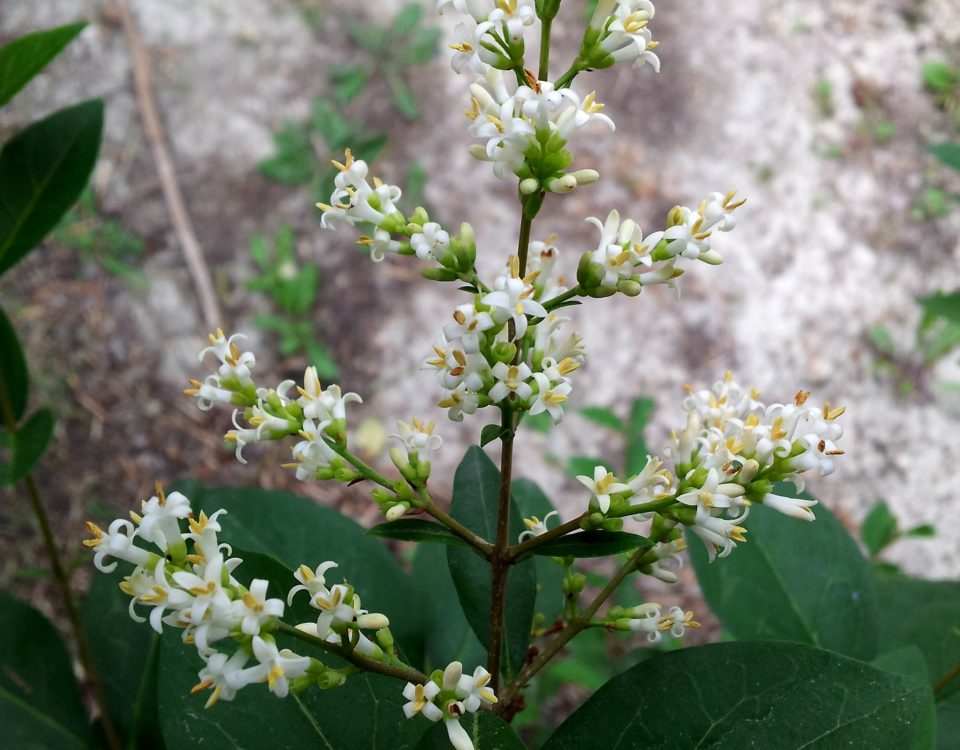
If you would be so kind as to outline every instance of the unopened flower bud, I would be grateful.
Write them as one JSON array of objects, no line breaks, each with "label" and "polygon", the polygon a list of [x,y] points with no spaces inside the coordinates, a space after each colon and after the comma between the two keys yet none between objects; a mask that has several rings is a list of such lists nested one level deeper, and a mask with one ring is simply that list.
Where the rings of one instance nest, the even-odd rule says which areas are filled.
[{"label": "unopened flower bud", "polygon": [[530,195],[538,191],[540,187],[539,182],[534,178],[526,178],[519,183],[519,192],[523,195]]},{"label": "unopened flower bud", "polygon": [[583,186],[591,184],[599,180],[600,175],[598,171],[591,169],[581,169],[573,172],[568,175],[574,177],[578,186]]},{"label": "unopened flower bud", "polygon": [[697,259],[710,265],[719,265],[723,263],[723,256],[715,249],[711,248],[711,249],[700,254]]},{"label": "unopened flower bud", "polygon": [[468,153],[477,160],[487,161],[489,158],[487,155],[485,146],[481,144],[471,144],[468,148]]},{"label": "unopened flower bud", "polygon": [[629,297],[637,297],[641,292],[643,287],[639,282],[629,279],[620,279],[617,284],[617,291],[624,294]]},{"label": "unopened flower bud", "polygon": [[401,502],[394,505],[388,509],[385,515],[388,522],[392,522],[401,518],[410,508],[409,504],[405,502]]},{"label": "unopened flower bud", "polygon": [[577,179],[572,175],[568,174],[561,177],[552,179],[547,184],[547,188],[549,192],[561,194],[572,192],[577,186]]},{"label": "unopened flower bud", "polygon": [[371,613],[367,614],[358,615],[357,622],[360,628],[365,629],[378,630],[389,626],[389,620],[385,615],[378,613]]}]

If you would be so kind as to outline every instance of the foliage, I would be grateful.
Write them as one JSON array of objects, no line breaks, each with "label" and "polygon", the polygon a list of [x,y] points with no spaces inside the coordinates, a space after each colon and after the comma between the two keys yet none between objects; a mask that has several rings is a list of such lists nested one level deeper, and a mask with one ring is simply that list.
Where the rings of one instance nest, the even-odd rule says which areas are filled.
[{"label": "foliage", "polygon": [[316,367],[321,380],[334,380],[338,374],[336,362],[319,339],[313,317],[318,295],[319,271],[315,265],[298,265],[294,231],[287,226],[277,230],[272,246],[265,237],[257,235],[251,239],[250,254],[257,268],[257,274],[246,282],[250,291],[263,293],[269,298],[275,312],[255,316],[254,322],[261,330],[279,335],[279,352],[285,357],[303,354],[310,365]]},{"label": "foliage", "polygon": [[89,187],[83,191],[77,204],[70,210],[51,234],[54,241],[77,251],[84,256],[100,265],[111,274],[140,286],[146,285],[146,279],[135,264],[145,252],[145,244],[142,238],[126,229],[119,221],[105,216],[100,212],[94,191]]}]

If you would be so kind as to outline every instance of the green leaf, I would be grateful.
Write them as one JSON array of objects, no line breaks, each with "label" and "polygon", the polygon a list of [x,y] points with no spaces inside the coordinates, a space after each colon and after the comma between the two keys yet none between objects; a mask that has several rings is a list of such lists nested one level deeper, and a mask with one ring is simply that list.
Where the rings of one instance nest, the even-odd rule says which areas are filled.
[{"label": "green leaf", "polygon": [[30,473],[42,456],[52,436],[55,421],[52,411],[46,407],[35,412],[17,431],[13,436],[12,457],[9,477],[9,484],[16,484]]},{"label": "green leaf", "polygon": [[879,325],[872,325],[867,328],[867,333],[871,341],[880,353],[892,357],[896,355],[896,346],[889,330],[883,326]]},{"label": "green leaf", "polygon": [[328,73],[334,83],[334,96],[340,103],[349,103],[361,92],[368,82],[372,70],[369,66],[357,64],[349,64],[332,67]]},{"label": "green leaf", "polygon": [[[460,723],[471,739],[475,750],[524,750],[525,746],[511,727],[495,714],[485,711],[479,711],[472,714],[468,714],[460,719]],[[438,722],[424,734],[417,746],[417,750],[450,750],[451,746],[446,727],[442,722]]]},{"label": "green leaf", "polygon": [[910,748],[924,731],[929,690],[913,679],[883,671],[853,659],[802,644],[751,642],[722,643],[679,650],[650,658],[607,683],[557,729],[542,750],[591,747],[619,750],[669,750],[765,748],[796,750],[803,748]]},{"label": "green leaf", "polygon": [[911,528],[904,532],[903,535],[909,537],[914,537],[927,538],[935,536],[936,530],[932,524],[922,524]]},{"label": "green leaf", "polygon": [[423,668],[428,674],[435,669],[444,669],[451,661],[461,661],[470,673],[476,666],[487,663],[486,645],[480,643],[459,606],[452,606],[457,600],[457,592],[448,569],[445,550],[436,545],[423,545],[418,548],[412,564],[412,578],[420,590],[423,599],[425,630],[425,657]]},{"label": "green leaf", "polygon": [[383,523],[369,529],[367,534],[384,538],[407,541],[444,544],[467,547],[471,547],[468,543],[440,523],[420,519],[405,518],[395,521]]},{"label": "green leaf", "polygon": [[[815,506],[816,520],[808,524],[755,504],[747,521],[748,541],[739,545],[728,558],[709,564],[704,546],[694,534],[688,534],[689,554],[706,600],[733,637],[740,639],[791,640],[820,646],[866,660],[874,657],[877,651],[877,604],[873,574],[854,541],[824,505]],[[774,490],[793,491],[790,485]]]},{"label": "green leaf", "polygon": [[861,537],[870,555],[875,556],[897,538],[898,532],[898,523],[896,517],[890,512],[889,507],[885,501],[881,500],[875,504],[864,520],[861,529]]},{"label": "green leaf", "polygon": [[928,147],[930,152],[943,164],[955,170],[960,171],[960,143],[952,142],[944,142],[937,144],[932,144]]},{"label": "green leaf", "polygon": [[339,151],[345,147],[355,134],[356,126],[346,121],[344,117],[330,103],[323,99],[316,99],[313,104],[311,124],[313,131],[321,135],[328,147],[333,151]]},{"label": "green leaf", "polygon": [[941,317],[953,322],[960,323],[960,291],[946,293],[939,291],[928,296],[917,299],[925,314],[936,317]]},{"label": "green leaf", "polygon": [[573,533],[547,542],[533,549],[533,555],[556,557],[573,557],[580,558],[603,557],[634,550],[640,547],[652,546],[652,541],[640,535],[619,531],[592,530]]},{"label": "green leaf", "polygon": [[960,75],[950,66],[941,61],[925,63],[922,68],[924,84],[932,91],[943,94],[950,93],[960,80]]},{"label": "green leaf", "polygon": [[[450,514],[475,533],[492,542],[496,535],[500,472],[479,446],[468,449],[455,474]],[[522,666],[526,656],[536,596],[536,569],[533,561],[528,559],[511,567],[508,577],[503,656],[504,670],[509,676],[515,674]],[[481,643],[488,642],[491,599],[491,565],[471,549],[447,546],[448,564],[464,613]],[[515,541],[524,526],[515,505],[511,502],[509,522],[509,539]]]},{"label": "green leaf", "polygon": [[[19,421],[23,415],[27,402],[29,379],[25,359],[14,328],[1,307],[0,310],[0,350],[4,353],[0,360],[0,409],[9,408],[13,415],[14,421]],[[2,411],[0,411],[0,422],[3,422]]]},{"label": "green leaf", "polygon": [[619,432],[623,430],[623,425],[620,419],[608,408],[596,406],[588,406],[580,409],[579,412],[584,418],[615,431]]},{"label": "green leaf", "polygon": [[640,433],[647,427],[650,418],[655,408],[655,401],[649,397],[641,397],[634,400],[628,421],[628,429],[630,433]]},{"label": "green leaf", "polygon": [[482,447],[500,438],[504,435],[509,434],[509,430],[498,424],[490,424],[484,426],[481,431],[480,446]]},{"label": "green leaf", "polygon": [[388,70],[386,74],[386,80],[393,94],[393,103],[396,109],[409,120],[417,120],[420,116],[420,110],[414,93],[398,73]]},{"label": "green leaf", "polygon": [[6,271],[38,244],[75,202],[86,184],[93,169],[99,149],[103,122],[103,102],[89,101],[59,111],[29,126],[7,142],[0,154],[0,274]]},{"label": "green leaf", "polygon": [[127,746],[141,748],[161,748],[159,717],[156,704],[157,658],[159,653],[160,635],[154,632],[147,623],[133,622],[128,611],[129,598],[118,590],[118,585],[124,578],[119,570],[111,574],[95,573],[89,590],[82,604],[82,620],[84,629],[88,634],[95,666],[102,682],[109,715],[127,742]]},{"label": "green leaf", "polygon": [[427,63],[437,55],[438,45],[442,37],[442,31],[434,27],[426,28],[422,27],[417,29],[407,43],[407,45],[398,55],[398,61],[410,65],[415,65]]},{"label": "green leaf", "polygon": [[407,4],[396,14],[391,30],[392,35],[397,38],[402,38],[412,31],[420,21],[423,15],[423,8],[421,4],[412,2]]},{"label": "green leaf", "polygon": [[309,181],[315,168],[315,158],[309,136],[300,126],[292,123],[285,123],[281,130],[273,135],[274,144],[277,151],[276,155],[260,162],[259,169],[267,178],[284,184],[301,184]]},{"label": "green leaf", "polygon": [[82,22],[31,33],[19,38],[0,48],[0,108],[4,105],[71,42],[85,27],[86,23]]},{"label": "green leaf", "polygon": [[228,510],[222,521],[223,537],[236,547],[272,556],[292,570],[304,563],[313,568],[325,560],[335,560],[339,566],[335,573],[356,587],[366,609],[386,614],[391,619],[391,630],[404,653],[416,662],[421,654],[423,625],[416,605],[417,591],[392,554],[380,541],[366,535],[365,529],[336,511],[318,506],[312,501],[289,493],[248,488],[205,488],[194,483],[188,490],[180,490],[191,499],[195,514],[202,509],[209,515],[220,507]]},{"label": "green leaf", "polygon": [[[549,558],[535,557],[537,580],[537,592],[535,611],[543,615],[544,624],[551,625],[563,612],[563,594],[562,590],[563,572],[561,566]],[[536,483],[527,479],[519,479],[512,482],[512,492],[518,511],[523,518],[535,517],[542,520],[554,509],[548,497]],[[557,523],[555,518],[550,523]]]},{"label": "green leaf", "polygon": [[307,357],[310,364],[316,367],[319,379],[322,381],[328,381],[337,380],[339,373],[339,369],[337,363],[323,344],[317,341],[312,340],[307,343]]},{"label": "green leaf", "polygon": [[[233,702],[220,701],[208,710],[203,707],[210,693],[192,695],[189,690],[196,682],[202,662],[194,647],[183,643],[177,630],[167,627],[164,633],[160,657],[159,706],[164,738],[169,747],[193,747],[202,741],[203,747],[226,748],[248,747],[254,737],[256,746],[319,747],[335,750],[413,748],[426,728],[426,722],[410,722],[402,714],[402,684],[395,679],[368,673],[352,675],[344,686],[326,691],[312,688],[299,695],[280,699],[269,693],[264,684],[251,685],[241,690]],[[293,579],[292,570],[270,556],[234,548],[234,553],[244,561],[233,575],[246,585],[255,577],[268,580],[268,596],[281,598]],[[333,666],[344,665],[339,659],[300,641],[282,635],[277,637],[279,646],[292,648],[296,653],[314,656]],[[294,600],[290,621],[313,619],[314,614],[302,596]],[[364,717],[357,721],[344,721],[349,716]],[[222,650],[228,650],[227,641],[221,641]]]},{"label": "green leaf", "polygon": [[[933,683],[947,673],[960,661],[960,582],[918,580],[900,576],[879,574],[877,578],[877,586],[879,609],[882,614],[879,622],[881,651],[889,651],[903,646],[916,645],[923,654],[930,679]],[[960,680],[946,689],[946,696],[960,690]]]},{"label": "green leaf", "polygon": [[646,466],[647,457],[651,453],[644,437],[644,432],[655,407],[654,399],[647,397],[634,399],[627,425],[625,452],[625,474],[629,476],[638,473]]},{"label": "green leaf", "polygon": [[0,683],[0,724],[3,728],[3,746],[11,748],[86,748],[91,746],[91,731],[67,650],[51,623],[39,612],[5,592],[0,591]]}]

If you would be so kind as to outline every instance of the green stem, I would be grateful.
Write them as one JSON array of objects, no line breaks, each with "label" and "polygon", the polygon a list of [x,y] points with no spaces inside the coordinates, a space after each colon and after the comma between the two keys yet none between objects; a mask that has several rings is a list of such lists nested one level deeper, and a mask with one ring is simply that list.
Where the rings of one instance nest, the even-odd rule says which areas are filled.
[{"label": "green stem", "polygon": [[551,30],[553,17],[545,17],[541,21],[540,52],[538,78],[539,81],[545,81],[549,80],[549,62],[551,39]]},{"label": "green stem", "polygon": [[335,441],[329,440],[325,440],[328,446],[349,463],[366,478],[376,483],[393,492],[396,490],[396,482],[382,474],[358,457],[350,452],[345,446]]},{"label": "green stem", "polygon": [[557,79],[555,86],[557,90],[568,87],[579,73],[583,70],[579,58],[576,58],[568,70]]},{"label": "green stem", "polygon": [[577,284],[576,286],[559,295],[548,300],[543,303],[544,308],[549,311],[555,309],[564,302],[565,302],[581,294],[583,289]]},{"label": "green stem", "polygon": [[523,686],[549,662],[571,639],[588,626],[601,605],[609,598],[628,574],[634,570],[646,550],[642,549],[636,551],[626,564],[610,580],[598,595],[577,618],[570,621],[566,626],[517,676],[507,687],[500,697],[498,708],[501,712],[507,710]]},{"label": "green stem", "polygon": [[323,650],[336,655],[364,670],[375,672],[411,682],[423,684],[429,679],[427,675],[397,660],[386,662],[364,656],[344,646],[328,642],[318,637],[300,630],[293,626],[286,623],[279,622],[277,631],[311,644]]}]

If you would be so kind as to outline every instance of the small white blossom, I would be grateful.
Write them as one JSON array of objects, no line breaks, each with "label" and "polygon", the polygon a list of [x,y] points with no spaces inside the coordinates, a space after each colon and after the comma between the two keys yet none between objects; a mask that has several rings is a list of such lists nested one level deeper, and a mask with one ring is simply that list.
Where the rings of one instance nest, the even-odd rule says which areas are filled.
[{"label": "small white blossom", "polygon": [[528,529],[520,533],[517,541],[522,542],[528,538],[533,538],[539,536],[547,531],[547,521],[554,516],[558,516],[558,511],[550,511],[544,517],[542,521],[535,516],[523,519],[523,523]]},{"label": "small white blossom", "polygon": [[474,353],[479,351],[481,343],[481,334],[495,326],[494,322],[489,313],[477,310],[474,304],[465,304],[457,307],[453,314],[454,322],[445,326],[443,330],[444,337],[449,341],[460,340],[465,353]]},{"label": "small white blossom", "polygon": [[274,598],[270,599],[266,598],[268,583],[265,579],[254,579],[247,590],[240,599],[234,601],[235,612],[241,623],[241,631],[248,635],[258,635],[263,624],[273,617],[281,617],[284,612],[284,605],[282,600]]},{"label": "small white blossom", "polygon": [[563,405],[567,400],[572,387],[569,381],[564,378],[552,382],[546,374],[539,372],[532,375],[538,387],[538,391],[530,408],[530,414],[536,414],[547,411],[556,425],[563,419]]},{"label": "small white blossom", "polygon": [[532,395],[532,386],[526,382],[531,376],[530,368],[524,363],[509,365],[503,362],[498,362],[492,369],[493,374],[497,381],[495,385],[489,390],[489,397],[493,403],[499,403],[514,393],[523,402]]},{"label": "small white blossom", "polygon": [[407,682],[402,694],[409,701],[402,707],[406,718],[413,718],[416,714],[421,714],[431,721],[439,721],[442,717],[442,713],[439,707],[432,702],[440,692],[440,687],[434,681],[429,681],[424,685],[417,685]]},{"label": "small white blossom", "polygon": [[448,417],[451,421],[458,422],[463,421],[463,414],[474,414],[478,407],[478,394],[468,389],[465,384],[461,384],[456,388],[447,392],[443,399],[438,402],[438,406],[442,408],[448,409]]},{"label": "small white blossom", "polygon": [[276,645],[272,638],[268,640],[256,635],[252,641],[253,654],[265,671],[264,677],[270,691],[279,697],[284,698],[289,692],[289,680],[304,675],[310,664],[310,658],[297,655],[289,649],[278,650]]},{"label": "small white blossom", "polygon": [[326,586],[325,574],[328,570],[339,567],[336,562],[326,561],[313,570],[302,563],[293,575],[300,584],[291,588],[288,594],[287,601],[289,605],[297,592],[306,591],[312,601],[319,593],[328,598],[329,592]]},{"label": "small white blossom", "polygon": [[439,260],[449,248],[450,238],[449,234],[437,222],[429,222],[423,225],[420,232],[415,233],[411,236],[410,243],[418,258],[422,260],[432,257]]},{"label": "small white blossom", "polygon": [[483,704],[492,705],[498,702],[494,692],[487,686],[491,679],[490,673],[482,666],[478,666],[471,675],[464,675],[459,678],[455,688],[457,696],[462,700],[466,711],[472,713],[477,711]]},{"label": "small white blossom", "polygon": [[544,318],[548,315],[543,305],[534,299],[535,289],[530,283],[531,277],[519,278],[519,261],[514,255],[510,260],[508,272],[498,277],[494,285],[494,291],[487,294],[482,298],[482,303],[491,308],[491,316],[498,325],[512,319],[515,328],[514,339],[522,339],[527,329],[527,315]]},{"label": "small white blossom", "polygon": [[611,495],[630,491],[630,486],[616,481],[615,475],[603,466],[599,465],[595,467],[593,478],[581,475],[575,478],[588,489],[596,500],[601,513],[607,513],[610,507]]},{"label": "small white blossom", "polygon": [[425,423],[416,418],[412,418],[411,423],[397,422],[399,433],[391,436],[399,440],[410,454],[424,454],[428,451],[435,451],[440,449],[443,441],[439,435],[434,434],[436,423],[432,420]]}]

